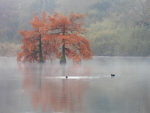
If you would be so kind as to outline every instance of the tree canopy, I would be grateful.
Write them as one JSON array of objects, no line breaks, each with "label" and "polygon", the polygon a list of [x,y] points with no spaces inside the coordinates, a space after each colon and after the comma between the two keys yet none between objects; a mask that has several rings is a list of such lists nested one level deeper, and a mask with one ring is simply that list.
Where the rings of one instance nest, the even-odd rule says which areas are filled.
[{"label": "tree canopy", "polygon": [[[28,30],[31,28],[30,24],[27,24],[33,17],[34,14],[39,17],[42,11],[44,10],[52,14],[53,11],[58,11],[68,16],[70,11],[88,14],[84,21],[84,26],[87,30],[86,37],[90,41],[91,47],[94,55],[98,55],[103,56],[105,55],[110,56],[114,55],[115,56],[150,56],[150,31],[150,0],[92,0],[87,2],[87,0],[0,0],[0,25],[1,23],[0,30],[0,42],[3,43],[14,43],[11,45],[19,44],[15,48],[21,44],[21,37],[17,31],[21,29]],[[5,47],[3,49],[1,46],[4,44],[0,44],[0,45],[0,49],[7,55],[11,53],[14,54],[11,50],[11,47],[4,45]],[[5,48],[8,48],[5,53]],[[1,52],[0,55],[3,55],[3,52]],[[78,8],[74,7],[78,5]],[[55,54],[51,55],[51,57]]]},{"label": "tree canopy", "polygon": [[37,16],[34,17],[30,23],[31,23],[33,29],[32,30],[24,31],[19,31],[23,38],[22,41],[22,51],[18,53],[18,61],[21,61],[26,62],[24,61],[33,62],[37,61],[39,62],[43,62],[46,60],[51,60],[51,61],[55,58],[61,58],[60,63],[66,63],[66,56],[70,59],[71,59],[75,62],[79,62],[82,60],[87,60],[91,58],[92,58],[92,53],[89,42],[83,35],[86,31],[83,27],[83,25],[82,21],[84,17],[84,15],[72,13],[68,16],[59,13],[55,13],[52,15],[47,15],[44,11],[41,19]]}]

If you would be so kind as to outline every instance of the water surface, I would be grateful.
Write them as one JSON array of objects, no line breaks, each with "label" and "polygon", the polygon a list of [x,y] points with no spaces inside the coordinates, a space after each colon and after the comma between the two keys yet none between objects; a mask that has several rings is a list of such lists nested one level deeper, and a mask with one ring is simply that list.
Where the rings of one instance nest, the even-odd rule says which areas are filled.
[{"label": "water surface", "polygon": [[[42,65],[36,64],[20,64],[22,63],[17,64],[16,58],[2,57],[0,59],[0,113],[149,113],[150,109],[150,58],[140,57],[94,57],[92,61],[84,62],[80,65],[74,65],[70,62],[64,67],[60,66],[57,61],[52,64],[48,62],[48,63]],[[113,79],[110,75],[112,73],[117,75]],[[70,77],[67,79],[64,77],[66,76]]]}]

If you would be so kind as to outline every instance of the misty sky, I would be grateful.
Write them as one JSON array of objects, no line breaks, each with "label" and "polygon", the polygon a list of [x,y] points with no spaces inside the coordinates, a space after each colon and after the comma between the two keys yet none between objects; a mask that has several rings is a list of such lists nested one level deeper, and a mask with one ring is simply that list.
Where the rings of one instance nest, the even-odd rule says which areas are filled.
[{"label": "misty sky", "polygon": [[99,1],[101,0],[57,0],[56,4],[58,5],[57,9],[58,11],[67,12],[73,11],[76,12],[87,12],[88,8]]}]

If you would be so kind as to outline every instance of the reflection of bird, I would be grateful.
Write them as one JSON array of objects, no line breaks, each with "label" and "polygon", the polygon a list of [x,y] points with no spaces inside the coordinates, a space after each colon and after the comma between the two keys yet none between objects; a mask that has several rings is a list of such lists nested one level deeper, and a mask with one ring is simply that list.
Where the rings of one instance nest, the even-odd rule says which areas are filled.
[{"label": "reflection of bird", "polygon": [[68,76],[66,76],[66,79],[68,79]]},{"label": "reflection of bird", "polygon": [[111,74],[111,77],[115,77],[115,74]]}]

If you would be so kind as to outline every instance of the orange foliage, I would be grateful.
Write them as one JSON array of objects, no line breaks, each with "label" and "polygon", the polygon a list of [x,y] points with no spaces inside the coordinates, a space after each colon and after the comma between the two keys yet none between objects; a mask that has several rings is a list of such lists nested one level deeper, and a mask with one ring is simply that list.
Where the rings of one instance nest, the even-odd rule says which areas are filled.
[{"label": "orange foliage", "polygon": [[[57,55],[58,47],[55,42],[56,42],[54,37],[49,34],[47,34],[48,30],[47,27],[49,24],[47,16],[45,12],[43,12],[42,17],[40,20],[36,15],[33,19],[30,23],[31,23],[33,30],[29,31],[20,31],[20,33],[22,36],[23,37],[22,42],[22,50],[19,54],[18,52],[18,56],[17,60],[25,62],[25,61],[32,62],[39,61],[40,59],[40,50],[39,46],[41,46],[43,59],[45,61],[47,59],[48,59],[52,60],[54,57],[54,55]],[[41,45],[38,44],[40,44],[39,40],[40,42],[41,40]]]},{"label": "orange foliage", "polygon": [[19,54],[18,52],[18,58],[19,62],[21,59],[24,63],[24,61],[28,61],[33,62],[38,60],[38,53],[37,49],[38,50],[37,48],[39,35],[40,35],[38,32],[34,31],[20,31],[20,33],[23,37],[22,44],[22,48],[21,46],[22,50]]},{"label": "orange foliage", "polygon": [[39,19],[36,15],[31,22],[31,24],[34,30],[30,31],[21,31],[20,34],[21,34],[23,38],[22,43],[22,50],[18,55],[18,61],[28,61],[30,62],[39,61],[39,39],[41,42],[42,53],[44,60],[48,59],[52,60],[56,57],[59,58],[61,57],[63,53],[62,53],[61,49],[64,45],[65,49],[65,55],[69,58],[73,60],[75,62],[79,62],[83,59],[84,60],[90,59],[92,57],[92,53],[89,42],[86,38],[81,35],[81,34],[85,33],[85,29],[82,26],[82,20],[84,17],[84,15],[71,13],[68,17],[62,14],[55,13],[52,15],[48,15],[44,12],[41,19]]},{"label": "orange foliage", "polygon": [[60,47],[62,47],[62,45],[65,45],[65,53],[67,56],[69,58],[76,62],[80,62],[82,59],[86,60],[91,58],[92,56],[92,50],[91,52],[89,41],[84,37],[80,35],[85,32],[85,30],[82,26],[82,20],[84,16],[84,15],[77,14],[71,13],[69,17],[67,17],[61,14],[56,13],[52,16],[49,16],[49,19],[51,23],[49,27],[49,30],[50,28],[52,34],[55,34],[57,38],[58,38],[61,43]]}]

